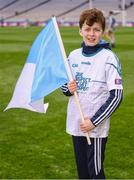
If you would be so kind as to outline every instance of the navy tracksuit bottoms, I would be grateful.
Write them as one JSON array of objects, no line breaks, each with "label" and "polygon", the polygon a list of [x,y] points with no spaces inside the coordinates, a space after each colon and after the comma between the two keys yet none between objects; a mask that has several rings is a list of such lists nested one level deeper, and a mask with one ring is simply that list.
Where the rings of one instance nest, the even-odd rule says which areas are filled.
[{"label": "navy tracksuit bottoms", "polygon": [[103,165],[105,154],[105,149],[107,140],[107,136],[106,138],[90,138],[91,140],[91,145],[88,145],[86,137],[78,136],[72,136],[74,148],[75,155],[79,179],[105,179],[105,177]]}]

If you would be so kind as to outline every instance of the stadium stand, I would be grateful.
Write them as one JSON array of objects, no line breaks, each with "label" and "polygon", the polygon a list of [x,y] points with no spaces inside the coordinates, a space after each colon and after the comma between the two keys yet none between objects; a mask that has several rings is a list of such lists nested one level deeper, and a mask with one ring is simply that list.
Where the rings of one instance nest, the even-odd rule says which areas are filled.
[{"label": "stadium stand", "polygon": [[[4,23],[15,22],[20,22],[23,24],[28,24],[29,22],[33,23],[34,22],[40,22],[37,24],[42,24],[52,16],[55,15],[60,23],[64,23],[65,25],[72,24],[77,24],[79,16],[79,15],[84,9],[88,9],[89,7],[89,0],[38,0],[0,0],[0,14],[1,22],[4,21]],[[118,23],[119,22],[120,24],[122,17],[121,13],[122,11],[122,0],[92,0],[93,4],[93,6],[102,10],[106,16],[110,10],[112,10],[117,13],[116,18]],[[125,4],[126,10],[126,17],[127,21],[133,23],[134,19],[134,13],[133,15],[134,5],[134,0],[126,0],[126,6]]]}]

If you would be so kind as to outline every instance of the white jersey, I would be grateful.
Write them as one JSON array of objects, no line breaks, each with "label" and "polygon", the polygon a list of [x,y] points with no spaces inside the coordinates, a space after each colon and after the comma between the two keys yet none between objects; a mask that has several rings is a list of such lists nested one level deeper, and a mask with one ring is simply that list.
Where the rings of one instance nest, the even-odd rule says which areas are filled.
[{"label": "white jersey", "polygon": [[[105,102],[108,99],[109,95],[109,91],[113,89],[123,89],[122,84],[117,82],[120,81],[121,77],[120,76],[120,67],[119,62],[117,58],[112,51],[111,51],[107,49],[103,49],[97,53],[91,56],[84,56],[82,53],[82,48],[74,50],[70,53],[69,57],[69,61],[72,72],[74,77],[78,82],[77,90],[80,102],[81,107],[85,118],[87,117],[92,118],[97,111]],[[69,100],[67,112],[67,127],[66,131],[70,134],[76,136],[85,136],[85,134],[81,131],[80,126],[81,118],[75,101],[75,97],[71,96]],[[89,135],[91,137],[107,137],[109,132],[110,118],[106,119],[91,131]]]}]

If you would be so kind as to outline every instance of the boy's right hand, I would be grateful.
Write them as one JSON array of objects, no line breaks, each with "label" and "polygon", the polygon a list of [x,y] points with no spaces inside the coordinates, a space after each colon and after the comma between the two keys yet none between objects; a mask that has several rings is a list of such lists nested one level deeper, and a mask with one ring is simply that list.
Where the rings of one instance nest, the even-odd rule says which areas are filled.
[{"label": "boy's right hand", "polygon": [[75,94],[74,93],[77,89],[77,85],[76,80],[72,80],[74,81],[70,81],[67,86],[68,86],[68,88],[71,94]]}]

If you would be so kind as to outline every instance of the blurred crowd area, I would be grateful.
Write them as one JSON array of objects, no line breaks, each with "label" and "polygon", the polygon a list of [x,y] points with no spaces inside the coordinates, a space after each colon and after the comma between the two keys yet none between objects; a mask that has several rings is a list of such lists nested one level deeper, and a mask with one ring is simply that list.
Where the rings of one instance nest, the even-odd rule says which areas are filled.
[{"label": "blurred crowd area", "polygon": [[116,20],[116,25],[118,26],[122,25],[122,18],[126,19],[125,20],[125,25],[128,26],[134,26],[134,12],[133,14],[134,6],[134,0],[80,0],[28,0],[30,1],[24,0],[0,0],[0,26],[4,27],[7,26],[21,26],[25,27],[32,26],[44,26],[48,19],[52,17],[52,16],[56,16],[59,24],[65,26],[77,26],[80,13],[84,10],[87,9],[95,7],[103,11],[104,14],[107,18],[109,11],[113,10],[112,11],[114,12]]}]

